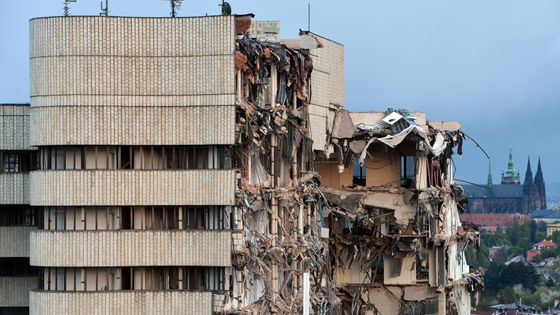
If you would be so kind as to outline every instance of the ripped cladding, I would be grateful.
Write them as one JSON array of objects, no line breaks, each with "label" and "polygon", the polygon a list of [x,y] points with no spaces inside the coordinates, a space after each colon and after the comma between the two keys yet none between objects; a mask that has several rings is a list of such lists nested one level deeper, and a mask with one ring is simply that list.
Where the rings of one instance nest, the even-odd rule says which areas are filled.
[{"label": "ripped cladding", "polygon": [[[469,243],[479,244],[478,230],[461,227],[459,217],[464,199],[463,190],[453,181],[452,164],[453,147],[461,150],[463,136],[459,129],[441,130],[425,124],[407,111],[390,109],[373,122],[354,125],[350,114],[343,110],[337,110],[330,135],[330,144],[336,148],[331,156],[313,150],[313,142],[309,135],[310,79],[314,64],[307,50],[289,48],[282,44],[259,41],[243,37],[237,41],[235,54],[237,105],[237,144],[234,149],[233,163],[239,174],[235,223],[233,259],[235,289],[224,299],[230,313],[289,314],[303,313],[303,273],[310,272],[310,305],[314,312],[324,314],[392,314],[412,309],[434,300],[439,300],[440,310],[452,314],[468,314],[471,305],[465,296],[482,288],[482,277],[466,265],[463,251]],[[342,172],[357,158],[362,165],[375,163],[375,159],[384,156],[378,167],[385,167],[389,178],[367,181],[375,185],[338,185],[339,189],[322,186],[320,174],[315,172],[315,164],[322,159],[338,162],[320,169],[324,172]],[[402,156],[412,156],[414,173],[407,177],[397,174],[403,169],[391,165],[401,163]],[[383,296],[390,296],[391,303],[384,305]],[[400,181],[387,180],[396,172]],[[381,176],[382,172],[373,172],[371,176]]]},{"label": "ripped cladding", "polygon": [[[456,124],[433,124],[439,127],[453,126],[453,130],[436,129],[432,126],[418,123],[416,117],[405,110],[390,109],[383,114],[373,113],[360,113],[360,119],[371,117],[370,123],[361,123],[355,126],[348,121],[349,115],[344,111],[337,112],[331,135],[333,144],[341,153],[330,158],[337,159],[341,169],[347,166],[347,160],[357,160],[362,167],[366,167],[366,176],[383,176],[378,167],[391,168],[386,164],[377,167],[374,160],[384,152],[394,150],[401,156],[411,156],[414,160],[414,174],[409,178],[403,177],[401,164],[401,181],[372,186],[352,183],[341,189],[321,187],[329,203],[329,209],[325,212],[331,229],[330,252],[334,264],[335,281],[345,312],[354,314],[368,312],[375,314],[390,314],[404,312],[419,301],[427,303],[431,300],[439,300],[440,311],[450,314],[470,314],[470,303],[464,296],[483,289],[483,281],[479,272],[469,268],[465,261],[464,250],[468,244],[480,245],[478,230],[469,226],[462,228],[459,218],[465,199],[462,188],[454,182],[451,161],[454,147],[461,155],[463,136]],[[394,303],[385,303],[382,292],[386,292]],[[370,167],[376,167],[375,172],[370,175]]]},{"label": "ripped cladding", "polygon": [[237,41],[235,59],[238,95],[237,100],[237,143],[234,165],[240,170],[241,179],[238,189],[238,207],[242,219],[236,228],[244,241],[234,249],[234,266],[236,270],[236,282],[240,285],[232,298],[239,302],[232,312],[268,314],[273,313],[293,314],[302,312],[303,272],[310,272],[312,286],[310,303],[314,309],[323,309],[325,313],[336,298],[332,280],[329,276],[328,243],[326,239],[321,238],[321,211],[328,203],[319,188],[320,180],[314,171],[312,141],[308,134],[309,79],[314,66],[308,53],[302,50],[290,49],[281,44],[242,38]]}]

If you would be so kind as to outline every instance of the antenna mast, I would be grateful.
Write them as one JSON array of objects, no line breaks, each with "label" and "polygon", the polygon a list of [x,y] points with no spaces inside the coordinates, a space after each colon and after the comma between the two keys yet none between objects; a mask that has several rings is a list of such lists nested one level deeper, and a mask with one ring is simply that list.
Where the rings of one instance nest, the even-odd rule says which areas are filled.
[{"label": "antenna mast", "polygon": [[100,16],[109,16],[109,0],[105,0],[105,6],[103,6],[103,2],[101,2],[101,11]]},{"label": "antenna mast", "polygon": [[78,0],[64,0],[64,16],[69,16],[70,14],[69,3],[74,3]]},{"label": "antenna mast", "polygon": [[177,15],[177,11],[180,9],[181,5],[181,3],[185,0],[169,0],[171,7],[171,17],[176,17]]},{"label": "antenna mast", "polygon": [[311,6],[309,2],[308,4],[308,32],[310,32],[311,14]]},{"label": "antenna mast", "polygon": [[231,15],[232,13],[231,5],[223,0],[220,6],[221,6],[222,15]]}]

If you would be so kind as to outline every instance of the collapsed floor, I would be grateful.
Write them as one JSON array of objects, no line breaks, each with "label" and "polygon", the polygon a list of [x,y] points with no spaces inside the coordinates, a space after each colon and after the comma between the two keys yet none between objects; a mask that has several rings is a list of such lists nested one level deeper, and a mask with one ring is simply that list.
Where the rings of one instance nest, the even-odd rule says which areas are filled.
[{"label": "collapsed floor", "polygon": [[406,314],[423,313],[425,305],[435,301],[440,314],[470,314],[471,293],[482,289],[482,278],[466,264],[464,250],[468,244],[479,242],[478,231],[462,228],[459,218],[464,200],[462,188],[454,182],[452,158],[454,148],[461,154],[462,134],[457,124],[427,123],[423,115],[400,110],[389,110],[383,113],[352,113],[342,110],[336,112],[334,122],[327,132],[330,142],[324,151],[313,150],[309,129],[310,79],[314,64],[308,50],[241,37],[237,42],[236,61],[237,119],[237,141],[232,161],[239,174],[236,211],[233,215],[234,239],[234,268],[231,275],[234,284],[230,293],[223,295],[223,312],[247,314],[300,314],[311,308],[313,314]]}]

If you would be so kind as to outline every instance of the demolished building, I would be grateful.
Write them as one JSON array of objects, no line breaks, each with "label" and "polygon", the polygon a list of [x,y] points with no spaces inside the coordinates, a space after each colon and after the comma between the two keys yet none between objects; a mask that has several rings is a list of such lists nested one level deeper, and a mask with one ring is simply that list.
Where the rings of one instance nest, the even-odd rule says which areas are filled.
[{"label": "demolished building", "polygon": [[38,287],[29,294],[30,314],[147,314],[163,311],[167,314],[386,314],[409,313],[430,301],[438,301],[440,314],[470,314],[470,293],[481,289],[481,277],[468,269],[463,252],[468,243],[478,243],[478,232],[460,226],[462,190],[453,180],[452,150],[461,155],[462,134],[457,123],[429,123],[423,114],[391,109],[385,112],[350,113],[343,109],[343,46],[311,32],[301,31],[299,39],[269,42],[247,36],[253,15],[182,18],[67,17],[38,18],[31,21],[31,98],[29,144],[38,152],[29,177],[28,200],[37,215],[37,228],[28,235],[30,264],[39,270]]},{"label": "demolished building", "polygon": [[[421,305],[437,301],[438,314],[471,314],[471,293],[479,291],[484,287],[479,273],[469,268],[464,255],[465,248],[470,244],[478,246],[480,241],[478,230],[462,226],[459,218],[465,200],[462,189],[453,179],[454,167],[452,157],[454,153],[462,154],[463,136],[456,122],[427,122],[424,113],[410,113],[405,110],[390,109],[384,112],[350,113],[342,110],[337,112],[330,135],[333,151],[332,155],[317,158],[316,163],[321,176],[324,195],[329,202],[324,218],[330,231],[330,251],[334,280],[343,309],[348,313],[391,314],[408,314],[421,313]],[[337,164],[339,173],[332,172]]]}]

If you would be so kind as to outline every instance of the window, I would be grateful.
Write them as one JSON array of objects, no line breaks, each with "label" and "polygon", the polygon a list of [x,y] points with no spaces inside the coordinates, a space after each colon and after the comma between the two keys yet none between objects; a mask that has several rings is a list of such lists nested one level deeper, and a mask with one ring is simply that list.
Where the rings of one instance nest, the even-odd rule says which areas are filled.
[{"label": "window", "polygon": [[4,153],[3,156],[3,169],[2,167],[3,172],[8,173],[12,173],[21,172],[22,167],[22,159],[20,155],[16,153]]},{"label": "window", "polygon": [[359,162],[359,158],[355,155],[352,159],[353,180],[353,184],[357,186],[366,186],[366,162],[365,159],[362,166],[360,166]]},{"label": "window", "polygon": [[0,208],[0,226],[33,226],[37,225],[36,210],[30,206],[22,205],[2,205]]},{"label": "window", "polygon": [[415,160],[414,156],[401,156],[401,186],[409,188],[412,184],[415,174]]},{"label": "window", "polygon": [[[174,267],[149,267],[95,268],[91,267],[83,268],[60,268],[44,267],[40,273],[40,289],[50,291],[89,291],[93,292],[131,290],[154,290],[161,291],[176,290],[221,291],[226,290],[226,273],[224,267]],[[34,272],[28,275],[34,275],[39,273],[35,267],[19,267],[15,264],[25,259],[14,259],[9,263],[3,263],[0,258],[0,266],[6,266],[8,271],[18,267],[18,274],[26,275],[28,271]],[[30,259],[26,259],[28,265]]]},{"label": "window", "polygon": [[36,267],[30,266],[29,258],[6,258],[2,257],[0,260],[0,277],[14,277],[33,276],[37,275],[38,271]]},{"label": "window", "polygon": [[127,169],[150,170],[177,169],[232,169],[231,148],[224,146],[95,146],[69,147],[43,147],[39,150],[40,156],[40,165],[42,169],[54,170],[75,169]]},{"label": "window", "polygon": [[40,222],[40,229],[51,230],[117,230],[121,229],[128,230],[222,230],[231,228],[231,208],[220,206],[206,206],[198,207],[187,206],[183,207],[43,207],[39,212],[40,218],[35,219],[35,210],[27,212],[22,208],[20,212],[12,211],[0,212],[0,225],[14,222],[20,225],[26,222],[33,223]]}]

